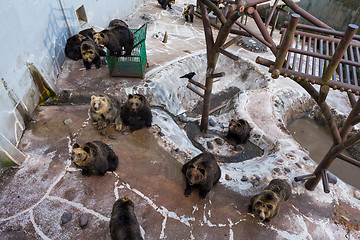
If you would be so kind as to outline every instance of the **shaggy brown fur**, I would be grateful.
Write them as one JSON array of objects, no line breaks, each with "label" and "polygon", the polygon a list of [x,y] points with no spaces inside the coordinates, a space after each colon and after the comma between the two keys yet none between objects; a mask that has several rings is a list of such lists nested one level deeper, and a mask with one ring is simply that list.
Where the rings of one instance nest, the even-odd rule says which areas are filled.
[{"label": "shaggy brown fur", "polygon": [[111,22],[110,20],[109,27],[118,26],[123,26],[128,27],[128,25],[123,20],[117,19],[113,19]]},{"label": "shaggy brown fur", "polygon": [[98,68],[99,69],[101,65],[101,61],[100,56],[105,56],[106,54],[104,51],[91,40],[87,41],[84,41],[81,45],[81,53],[83,61],[83,63],[86,68],[86,69],[90,69],[93,62],[95,64],[96,68]]},{"label": "shaggy brown fur", "polygon": [[175,4],[175,0],[158,0],[158,2],[161,6],[162,8],[166,10],[167,6],[171,9],[172,9],[171,5]]},{"label": "shaggy brown fur", "polygon": [[120,105],[119,101],[115,98],[111,96],[107,95],[96,95],[98,96],[93,95],[91,98],[91,102],[90,115],[93,121],[93,126],[97,126],[98,130],[104,129],[107,125],[111,124],[115,124],[115,128],[117,131],[121,131],[122,127],[122,122],[120,116]]},{"label": "shaggy brown fur", "polygon": [[142,240],[143,238],[141,237],[139,225],[136,216],[134,212],[134,203],[129,197],[125,196],[120,198],[114,203],[111,215],[110,226],[110,231],[112,240]]},{"label": "shaggy brown fur", "polygon": [[217,163],[216,159],[214,155],[210,153],[204,152],[194,158],[183,165],[182,170],[186,177],[186,188],[184,194],[186,197],[190,195],[194,186],[198,187],[200,190],[200,198],[205,198],[207,194],[211,190],[212,186],[216,184],[219,180],[221,176],[221,172],[220,168]]},{"label": "shaggy brown fur", "polygon": [[265,189],[260,193],[252,197],[250,202],[249,209],[250,212],[255,214],[255,217],[261,221],[268,222],[273,218],[277,216],[279,212],[280,205],[283,201],[287,201],[291,194],[291,186],[285,180],[279,179],[273,179]]},{"label": "shaggy brown fur", "polygon": [[246,120],[241,119],[237,120],[231,119],[230,124],[229,122],[229,127],[227,135],[227,138],[232,139],[234,139],[237,143],[238,144],[242,144],[246,142],[249,139],[250,135],[251,128],[249,124]]},{"label": "shaggy brown fur", "polygon": [[108,171],[112,171],[116,170],[118,163],[118,157],[110,147],[106,144],[100,141],[94,141],[92,142],[88,142],[81,146],[77,143],[74,144],[71,155],[71,159],[77,167],[82,168],[82,175],[90,175],[92,174],[102,176]]},{"label": "shaggy brown fur", "polygon": [[[94,41],[99,45],[103,45],[110,51],[110,55],[113,56],[118,56],[118,57],[123,55],[127,56],[131,55],[132,47],[133,49],[134,39],[133,34],[129,28],[125,26],[119,25],[115,25],[93,35]],[[125,53],[125,54],[122,53],[123,49],[124,47]]]},{"label": "shaggy brown fur", "polygon": [[69,58],[73,60],[78,60],[82,58],[80,47],[82,43],[83,42],[87,39],[86,37],[80,34],[76,34],[74,35],[68,39],[67,40],[65,47],[65,55]]},{"label": "shaggy brown fur", "polygon": [[145,96],[138,94],[130,94],[129,93],[127,102],[122,106],[121,111],[121,118],[123,122],[124,125],[129,126],[131,131],[134,131],[140,129],[144,127],[150,127],[152,123],[152,115],[151,111],[150,106]]},{"label": "shaggy brown fur", "polygon": [[79,34],[80,34],[88,38],[88,40],[93,39],[93,34],[97,33],[96,32],[93,28],[87,28],[89,29],[85,29],[79,32]]},{"label": "shaggy brown fur", "polygon": [[194,16],[194,10],[195,6],[193,4],[189,4],[186,9],[185,8],[183,14],[185,18],[185,21],[189,21],[189,16],[190,18],[190,22],[193,22]]}]

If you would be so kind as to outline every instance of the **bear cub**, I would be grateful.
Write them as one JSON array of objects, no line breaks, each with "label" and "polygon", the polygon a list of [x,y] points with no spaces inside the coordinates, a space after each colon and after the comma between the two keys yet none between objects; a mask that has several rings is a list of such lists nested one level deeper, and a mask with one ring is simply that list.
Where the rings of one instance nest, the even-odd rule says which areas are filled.
[{"label": "bear cub", "polygon": [[186,9],[185,8],[183,14],[185,18],[185,21],[189,21],[189,16],[190,18],[190,22],[193,22],[194,14],[194,10],[195,6],[193,4],[189,4]]},{"label": "bear cub", "polygon": [[129,94],[126,102],[121,108],[121,117],[123,124],[130,127],[130,132],[140,129],[144,127],[150,127],[152,123],[152,115],[150,106],[145,96],[138,94]]},{"label": "bear cub", "polygon": [[118,163],[118,158],[114,151],[106,144],[100,141],[91,141],[93,142],[88,142],[81,146],[77,143],[74,144],[71,155],[71,159],[77,167],[82,168],[82,174],[88,176],[93,175],[97,175],[102,176],[108,171],[112,171],[116,170]]},{"label": "bear cub", "polygon": [[[115,24],[115,25],[95,34],[93,36],[95,43],[99,45],[103,45],[110,51],[109,55],[111,56],[115,56],[119,57],[123,55],[126,56],[132,55],[131,54],[133,48],[134,40],[133,34],[129,28],[123,25]],[[123,47],[125,51],[125,54],[123,54]]]},{"label": "bear cub", "polygon": [[126,240],[124,239],[133,240],[141,240],[143,239],[141,235],[139,225],[136,216],[134,212],[134,204],[132,200],[128,196],[123,196],[116,201],[113,206],[111,215],[110,226],[109,224],[110,229],[111,239],[114,240]]},{"label": "bear cub", "polygon": [[211,190],[212,186],[216,184],[219,180],[221,176],[221,170],[217,163],[215,156],[212,153],[204,152],[194,158],[183,165],[182,170],[186,177],[186,186],[184,194],[187,198],[191,193],[194,187],[198,187],[200,190],[200,198],[203,199],[206,197],[207,193]]},{"label": "bear cub", "polygon": [[238,120],[231,119],[229,125],[228,133],[227,134],[227,138],[232,139],[234,139],[237,143],[238,144],[242,144],[246,142],[249,139],[250,135],[251,128],[249,124],[246,120],[242,119],[238,119]]},{"label": "bear cub", "polygon": [[249,208],[249,212],[254,213],[256,218],[263,222],[268,222],[279,214],[280,205],[283,201],[287,201],[291,194],[291,187],[289,183],[285,180],[281,179],[273,179],[265,189],[260,193],[256,195],[251,198]]},{"label": "bear cub", "polygon": [[106,54],[104,50],[93,42],[92,40],[88,40],[83,42],[82,43],[80,48],[81,50],[81,52],[83,63],[87,70],[92,68],[91,67],[92,63],[94,63],[97,69],[99,69],[101,64],[101,61],[100,56],[106,56]]},{"label": "bear cub", "polygon": [[115,98],[111,96],[107,95],[91,95],[90,110],[90,115],[93,121],[93,125],[96,126],[98,130],[102,130],[110,124],[115,124],[115,129],[120,132],[122,128],[122,124],[120,116],[120,105],[119,101]]}]

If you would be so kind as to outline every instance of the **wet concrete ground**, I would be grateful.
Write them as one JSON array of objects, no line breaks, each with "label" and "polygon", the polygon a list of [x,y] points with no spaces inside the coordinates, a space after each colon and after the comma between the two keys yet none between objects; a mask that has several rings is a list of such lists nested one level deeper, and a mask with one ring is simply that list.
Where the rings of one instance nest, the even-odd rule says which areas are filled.
[{"label": "wet concrete ground", "polygon": [[[226,186],[224,176],[203,201],[199,198],[196,190],[187,199],[183,194],[185,187],[185,179],[181,171],[182,164],[186,159],[178,159],[158,144],[158,130],[155,126],[123,135],[112,128],[106,128],[104,137],[92,126],[88,113],[89,105],[75,105],[44,106],[38,107],[18,146],[27,156],[27,160],[18,168],[5,170],[0,177],[0,239],[110,239],[109,224],[112,205],[119,196],[128,195],[134,200],[136,213],[144,239],[332,239],[355,239],[360,237],[359,232],[360,210],[345,201],[341,201],[334,195],[334,202],[319,204],[311,195],[305,194],[294,195],[282,205],[279,216],[268,224],[261,224],[246,212],[251,196],[241,194]],[[178,15],[183,2],[178,0],[173,11],[163,11],[155,1],[148,2],[129,19],[130,27],[142,24],[144,14],[149,15],[155,19],[148,27],[147,45],[149,66],[148,73],[171,60],[205,47],[201,23],[198,18],[192,26],[184,25],[184,20]],[[145,84],[147,80],[116,78],[110,77],[107,68],[84,70],[80,61],[76,62],[67,59],[57,82],[59,90],[69,90],[90,95],[94,93],[112,93],[124,101],[126,97],[125,87],[141,90],[138,86]],[[85,177],[70,161],[71,146],[76,142],[82,143],[99,139],[110,145],[119,157],[119,165],[116,171],[107,173],[102,177],[95,176]],[[268,116],[262,111],[262,115],[254,104],[249,110],[251,116],[266,127]],[[170,44],[165,45],[151,35],[155,32],[168,30]],[[90,219],[84,229],[79,226],[79,217],[84,214]],[[72,213],[72,219],[66,224],[61,224],[61,218],[64,213]],[[270,97],[263,93],[254,99],[258,101]],[[274,134],[275,138],[283,133],[279,128]],[[264,187],[266,183],[261,183],[260,187]]]}]

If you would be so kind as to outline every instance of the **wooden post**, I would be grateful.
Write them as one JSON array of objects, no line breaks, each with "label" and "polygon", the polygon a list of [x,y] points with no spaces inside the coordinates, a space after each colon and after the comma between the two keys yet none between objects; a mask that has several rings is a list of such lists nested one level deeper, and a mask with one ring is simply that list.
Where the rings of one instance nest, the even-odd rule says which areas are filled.
[{"label": "wooden post", "polygon": [[277,7],[278,3],[279,0],[276,0],[270,12],[267,20],[265,24],[266,29],[269,25],[275,11]]},{"label": "wooden post", "polygon": [[280,73],[280,69],[282,68],[286,58],[289,47],[290,47],[294,37],[297,24],[299,22],[300,16],[297,14],[292,14],[288,28],[285,33],[279,50],[278,50],[276,59],[272,73],[272,78],[276,79],[279,77]]},{"label": "wooden post", "polygon": [[358,28],[358,26],[354,24],[350,24],[345,32],[344,36],[336,48],[335,53],[334,53],[330,62],[324,71],[322,78],[323,83],[327,83],[331,78],[333,74],[338,66],[345,52],[350,44],[350,43]]},{"label": "wooden post", "polygon": [[212,78],[207,77],[209,76],[213,73],[215,68],[216,62],[214,62],[214,53],[216,50],[214,52],[214,42],[210,21],[207,9],[203,1],[198,1],[200,7],[204,29],[207,51],[207,70],[205,87],[206,87],[204,95],[203,107],[202,116],[200,127],[201,132],[206,132],[208,127],[208,120],[210,104],[211,99],[212,85],[213,83]]},{"label": "wooden post", "polygon": [[231,30],[232,26],[235,22],[240,16],[240,11],[234,11],[226,21],[226,23],[222,25],[217,36],[215,43],[214,44],[210,21],[209,19],[207,10],[204,3],[206,0],[199,1],[205,33],[206,42],[207,46],[207,67],[205,89],[203,105],[202,117],[200,127],[201,132],[206,132],[208,128],[208,123],[210,107],[211,98],[213,82],[213,76],[218,58],[219,54],[219,49],[225,42]]},{"label": "wooden post", "polygon": [[322,85],[319,92],[318,102],[321,103],[325,102],[327,96],[329,91],[329,86],[327,85]]},{"label": "wooden post", "polygon": [[324,191],[325,193],[329,193],[330,192],[329,188],[329,184],[328,180],[327,171],[326,169],[322,169],[321,174],[322,172],[322,178]]}]

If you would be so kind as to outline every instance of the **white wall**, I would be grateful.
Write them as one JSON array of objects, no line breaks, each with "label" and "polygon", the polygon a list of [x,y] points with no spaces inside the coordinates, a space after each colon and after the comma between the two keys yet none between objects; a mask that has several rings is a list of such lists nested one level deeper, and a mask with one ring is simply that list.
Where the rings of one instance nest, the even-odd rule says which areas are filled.
[{"label": "white wall", "polygon": [[102,27],[106,27],[112,18],[124,18],[138,8],[145,0],[54,0],[50,1],[40,0],[19,0],[15,1],[0,1],[0,37],[1,49],[0,72],[0,123],[0,168],[2,158],[11,156],[13,161],[21,163],[24,157],[16,148],[25,127],[23,119],[16,107],[22,107],[31,115],[39,100],[38,93],[26,63],[33,63],[45,78],[50,86],[55,90],[54,82],[65,59],[64,50],[66,39],[80,30],[80,26],[76,14],[76,9],[84,4],[89,24]]}]

